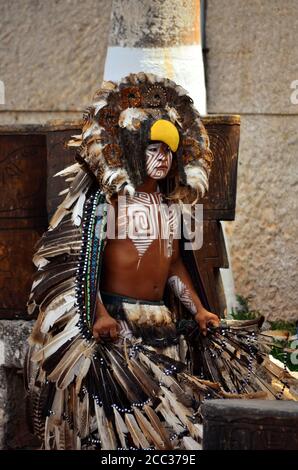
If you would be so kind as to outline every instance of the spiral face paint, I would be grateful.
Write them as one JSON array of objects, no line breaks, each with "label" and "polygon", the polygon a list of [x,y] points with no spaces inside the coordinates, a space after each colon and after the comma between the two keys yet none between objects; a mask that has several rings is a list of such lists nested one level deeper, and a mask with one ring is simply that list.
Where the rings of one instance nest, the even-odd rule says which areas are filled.
[{"label": "spiral face paint", "polygon": [[162,142],[156,142],[148,145],[146,149],[146,168],[148,176],[152,178],[157,180],[162,179],[166,177],[171,167],[172,161],[172,153],[170,149],[167,145]]}]

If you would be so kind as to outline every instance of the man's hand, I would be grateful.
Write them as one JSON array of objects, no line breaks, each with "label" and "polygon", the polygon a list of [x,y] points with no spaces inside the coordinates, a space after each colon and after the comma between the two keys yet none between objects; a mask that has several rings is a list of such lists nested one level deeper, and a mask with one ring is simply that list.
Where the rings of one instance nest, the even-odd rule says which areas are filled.
[{"label": "man's hand", "polygon": [[99,315],[96,320],[93,326],[93,335],[97,342],[103,340],[110,340],[114,341],[118,339],[119,333],[119,326],[116,320],[107,313],[103,315]]},{"label": "man's hand", "polygon": [[204,336],[206,336],[207,332],[207,328],[208,324],[211,324],[218,327],[220,322],[218,316],[210,312],[203,308],[200,308],[197,313],[194,317],[196,321],[199,325],[201,331]]}]

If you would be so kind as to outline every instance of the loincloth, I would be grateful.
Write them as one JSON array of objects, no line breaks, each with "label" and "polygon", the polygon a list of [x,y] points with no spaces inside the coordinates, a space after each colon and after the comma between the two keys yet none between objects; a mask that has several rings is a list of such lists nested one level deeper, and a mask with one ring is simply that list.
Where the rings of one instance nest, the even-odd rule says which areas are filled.
[{"label": "loincloth", "polygon": [[137,338],[142,338],[144,343],[155,347],[166,347],[179,343],[179,336],[176,329],[175,320],[172,314],[163,301],[152,301],[137,299],[130,297],[101,291],[101,297],[104,305],[111,316],[117,320],[126,321],[133,335]]}]

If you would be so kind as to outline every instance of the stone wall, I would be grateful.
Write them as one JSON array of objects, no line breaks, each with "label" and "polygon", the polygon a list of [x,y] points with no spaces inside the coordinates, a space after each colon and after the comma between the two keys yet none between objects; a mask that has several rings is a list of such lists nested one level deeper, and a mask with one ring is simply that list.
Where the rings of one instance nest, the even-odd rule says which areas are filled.
[{"label": "stone wall", "polygon": [[16,122],[27,123],[44,122],[49,119],[70,119],[81,116],[81,112],[89,103],[94,92],[101,84],[105,60],[112,2],[108,0],[59,0],[55,1],[29,0],[0,0],[0,79],[5,85],[5,104],[0,106],[0,124],[8,124]]},{"label": "stone wall", "polygon": [[252,297],[252,306],[260,310],[270,319],[298,319],[296,288],[298,252],[297,241],[297,198],[298,178],[297,163],[298,141],[297,127],[298,123],[298,104],[291,104],[291,83],[298,78],[298,51],[295,31],[298,27],[297,0],[208,0],[206,23],[208,113],[241,113],[241,128],[236,217],[236,221],[227,224],[227,231],[230,236],[230,246],[237,293]]},{"label": "stone wall", "polygon": [[30,334],[33,322],[18,320],[1,320],[0,323],[0,449],[17,449],[36,448],[40,445],[36,438],[30,432],[26,418],[26,395],[24,386],[22,370],[28,345],[27,338]]}]

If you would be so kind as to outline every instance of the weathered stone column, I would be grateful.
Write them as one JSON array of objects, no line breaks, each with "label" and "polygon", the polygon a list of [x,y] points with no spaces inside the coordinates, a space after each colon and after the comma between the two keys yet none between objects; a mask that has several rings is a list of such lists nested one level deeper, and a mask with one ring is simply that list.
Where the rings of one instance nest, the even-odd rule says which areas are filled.
[{"label": "weathered stone column", "polygon": [[200,0],[190,0],[186,2],[179,0],[128,0],[114,0],[111,19],[111,30],[105,68],[104,78],[108,80],[118,80],[127,74],[141,71],[154,73],[172,79],[188,90],[195,102],[196,107],[204,115],[206,111],[206,103],[204,69],[201,44],[200,15]]}]

